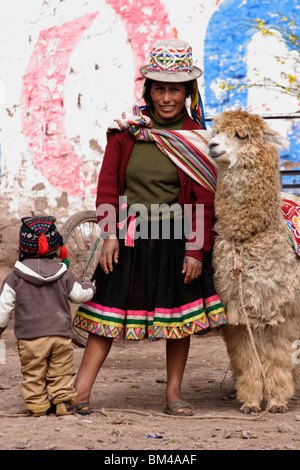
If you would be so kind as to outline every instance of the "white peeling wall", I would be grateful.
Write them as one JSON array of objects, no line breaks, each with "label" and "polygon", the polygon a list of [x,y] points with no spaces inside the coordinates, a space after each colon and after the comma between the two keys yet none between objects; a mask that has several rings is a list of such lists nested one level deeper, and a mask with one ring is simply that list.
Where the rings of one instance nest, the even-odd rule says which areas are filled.
[{"label": "white peeling wall", "polygon": [[[222,91],[220,84],[236,75],[231,44],[221,38],[220,32],[238,10],[251,19],[264,14],[275,6],[273,1],[211,0],[82,0],[0,0],[0,181],[2,218],[19,218],[25,215],[42,213],[53,214],[62,221],[79,210],[94,208],[97,179],[105,147],[107,126],[125,109],[129,109],[141,97],[142,83],[138,71],[148,60],[149,49],[157,39],[178,37],[187,40],[192,46],[195,65],[205,69],[199,83],[207,114],[215,114],[230,107],[245,106],[244,98]],[[247,51],[236,48],[235,56],[247,64],[246,71],[249,77],[265,74],[266,60],[268,70],[274,69],[273,78],[281,76],[278,64],[270,52],[270,46],[256,37],[248,41]],[[297,112],[299,102],[278,93],[252,89],[247,96],[246,107],[252,111],[262,113]],[[282,8],[285,15],[295,14],[295,1],[277,3],[276,12]],[[296,166],[300,158],[295,150],[299,140],[297,127],[294,133],[292,165]],[[279,124],[282,131],[288,137],[292,123]],[[225,55],[221,62],[213,61],[217,53]]]}]

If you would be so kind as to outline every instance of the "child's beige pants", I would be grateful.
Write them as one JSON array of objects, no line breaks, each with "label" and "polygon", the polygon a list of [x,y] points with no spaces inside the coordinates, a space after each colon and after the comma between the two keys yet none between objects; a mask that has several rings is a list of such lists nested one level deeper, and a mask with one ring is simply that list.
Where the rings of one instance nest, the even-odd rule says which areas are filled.
[{"label": "child's beige pants", "polygon": [[75,373],[72,340],[59,336],[49,336],[28,340],[18,339],[18,346],[22,369],[23,379],[21,386],[21,393],[25,402],[26,408],[34,413],[42,413],[46,411],[50,408],[50,397],[53,404],[69,401],[75,404],[76,396],[76,392],[73,386],[73,377]]}]

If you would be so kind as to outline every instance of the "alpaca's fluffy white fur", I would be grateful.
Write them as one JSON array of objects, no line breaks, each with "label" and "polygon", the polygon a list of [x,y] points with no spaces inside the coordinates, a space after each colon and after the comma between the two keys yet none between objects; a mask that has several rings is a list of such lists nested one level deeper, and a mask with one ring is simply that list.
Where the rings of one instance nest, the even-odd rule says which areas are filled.
[{"label": "alpaca's fluffy white fur", "polygon": [[282,197],[280,192],[278,167],[279,163],[278,147],[272,141],[276,140],[277,145],[280,136],[270,130],[263,118],[240,111],[228,111],[217,117],[214,122],[214,131],[216,135],[210,144],[210,154],[217,164],[218,176],[215,204],[217,220],[215,228],[217,234],[214,249],[215,284],[228,316],[228,325],[222,330],[232,367],[236,377],[237,398],[242,402],[242,411],[247,412],[259,410],[263,399],[267,398],[262,375],[251,345],[238,295],[238,273],[233,271],[235,257],[242,270],[243,300],[252,330],[260,359],[266,374],[271,396],[270,411],[286,411],[288,401],[294,394],[295,366],[292,359],[294,351],[293,344],[299,338],[300,328],[300,261],[291,245],[281,211]]}]

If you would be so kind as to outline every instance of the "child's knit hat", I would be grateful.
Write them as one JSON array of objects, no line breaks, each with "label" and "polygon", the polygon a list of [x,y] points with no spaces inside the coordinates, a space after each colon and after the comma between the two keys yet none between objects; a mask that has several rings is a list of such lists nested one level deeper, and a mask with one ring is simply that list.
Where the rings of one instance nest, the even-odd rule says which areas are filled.
[{"label": "child's knit hat", "polygon": [[44,257],[50,257],[60,250],[60,259],[68,264],[68,256],[67,251],[63,243],[63,239],[61,235],[58,231],[55,225],[56,217],[43,215],[42,216],[24,217],[22,219],[22,225],[20,229],[19,244],[19,260],[22,261],[25,259]]}]

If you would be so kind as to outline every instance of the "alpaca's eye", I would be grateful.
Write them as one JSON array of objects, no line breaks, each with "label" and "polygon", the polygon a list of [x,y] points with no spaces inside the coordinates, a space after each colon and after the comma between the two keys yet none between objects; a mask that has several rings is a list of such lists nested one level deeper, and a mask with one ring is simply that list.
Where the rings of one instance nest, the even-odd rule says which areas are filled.
[{"label": "alpaca's eye", "polygon": [[235,136],[240,139],[246,139],[248,135],[245,131],[236,131]]}]

